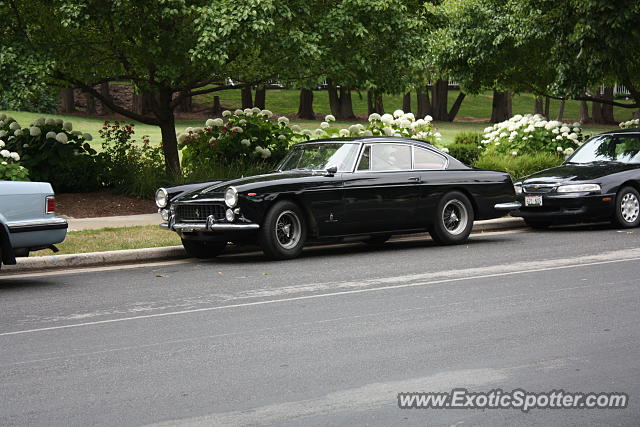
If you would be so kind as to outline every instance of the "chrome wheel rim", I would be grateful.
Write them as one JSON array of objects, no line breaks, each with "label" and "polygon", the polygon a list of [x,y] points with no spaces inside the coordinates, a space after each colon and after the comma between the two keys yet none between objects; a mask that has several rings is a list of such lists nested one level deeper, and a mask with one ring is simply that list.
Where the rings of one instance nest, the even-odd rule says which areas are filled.
[{"label": "chrome wheel rim", "polygon": [[445,228],[450,234],[455,235],[461,234],[466,228],[469,220],[467,208],[465,206],[459,199],[452,199],[446,203],[442,212],[442,222]]},{"label": "chrome wheel rim", "polygon": [[286,210],[279,214],[275,224],[275,234],[278,244],[284,249],[291,249],[297,246],[301,238],[302,232],[301,223],[296,213],[290,210]]},{"label": "chrome wheel rim", "polygon": [[627,223],[631,223],[635,222],[638,218],[640,211],[640,204],[635,194],[631,193],[626,193],[622,198],[620,206],[621,210],[621,214],[623,218]]}]

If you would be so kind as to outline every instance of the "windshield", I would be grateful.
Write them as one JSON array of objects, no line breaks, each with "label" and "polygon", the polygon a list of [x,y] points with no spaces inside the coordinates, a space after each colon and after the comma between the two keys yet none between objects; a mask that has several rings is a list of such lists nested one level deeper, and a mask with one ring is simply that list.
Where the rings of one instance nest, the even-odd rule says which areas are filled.
[{"label": "windshield", "polygon": [[571,156],[567,159],[566,163],[576,163],[581,164],[585,163],[604,162],[640,163],[640,135],[606,135],[594,137],[588,141]]},{"label": "windshield", "polygon": [[355,143],[315,143],[310,144],[303,144],[296,146],[293,150],[283,161],[277,169],[281,171],[294,170],[326,170],[334,166],[337,167],[338,172],[351,172],[359,149],[359,144]]}]

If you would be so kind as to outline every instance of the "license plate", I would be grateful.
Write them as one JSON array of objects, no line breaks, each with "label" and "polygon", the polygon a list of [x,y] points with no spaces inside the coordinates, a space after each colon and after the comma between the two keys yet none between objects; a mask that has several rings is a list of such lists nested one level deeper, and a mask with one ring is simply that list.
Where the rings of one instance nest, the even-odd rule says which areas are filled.
[{"label": "license plate", "polygon": [[525,206],[530,207],[542,206],[543,202],[542,200],[542,196],[525,196]]}]

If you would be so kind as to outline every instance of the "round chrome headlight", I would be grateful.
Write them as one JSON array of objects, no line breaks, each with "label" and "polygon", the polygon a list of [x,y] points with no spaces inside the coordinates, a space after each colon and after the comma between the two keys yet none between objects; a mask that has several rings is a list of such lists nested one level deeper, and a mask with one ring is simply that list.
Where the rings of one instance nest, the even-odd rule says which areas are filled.
[{"label": "round chrome headlight", "polygon": [[226,205],[230,208],[232,208],[236,206],[238,201],[238,197],[237,190],[233,187],[228,187],[225,192],[225,201]]},{"label": "round chrome headlight", "polygon": [[156,204],[159,208],[163,208],[167,206],[169,199],[167,190],[163,188],[159,188],[156,192],[155,196],[155,200]]}]

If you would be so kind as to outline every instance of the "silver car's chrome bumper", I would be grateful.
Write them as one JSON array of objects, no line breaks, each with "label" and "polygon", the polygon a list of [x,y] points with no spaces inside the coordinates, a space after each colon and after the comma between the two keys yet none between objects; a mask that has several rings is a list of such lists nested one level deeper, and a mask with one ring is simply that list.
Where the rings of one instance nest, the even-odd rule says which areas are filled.
[{"label": "silver car's chrome bumper", "polygon": [[495,205],[494,206],[495,209],[500,210],[513,210],[518,209],[521,207],[521,203],[516,201],[515,202],[499,203]]},{"label": "silver car's chrome bumper", "polygon": [[210,231],[214,232],[219,231],[229,231],[256,230],[260,228],[259,224],[250,223],[244,224],[218,223],[214,223],[209,226],[205,223],[176,223],[171,227],[166,223],[162,223],[160,227],[168,229],[170,228],[175,231],[183,232],[206,231]]},{"label": "silver car's chrome bumper", "polygon": [[22,221],[7,222],[7,227],[11,233],[16,233],[36,231],[41,231],[63,229],[68,229],[68,224],[66,219],[54,217],[56,218],[46,218],[34,220]]}]

